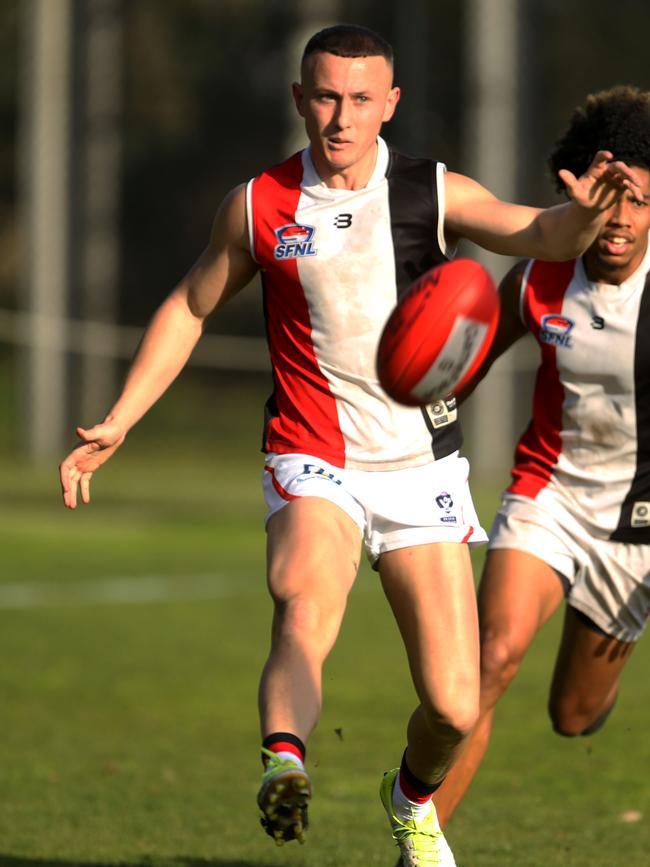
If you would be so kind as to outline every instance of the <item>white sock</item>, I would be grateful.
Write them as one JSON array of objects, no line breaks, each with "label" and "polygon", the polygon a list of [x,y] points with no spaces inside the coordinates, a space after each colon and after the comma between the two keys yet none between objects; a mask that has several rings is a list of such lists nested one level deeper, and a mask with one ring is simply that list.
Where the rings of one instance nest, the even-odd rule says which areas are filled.
[{"label": "white sock", "polygon": [[395,780],[392,796],[393,807],[396,817],[404,822],[410,820],[421,821],[427,817],[432,809],[432,802],[430,798],[425,803],[417,803],[408,799],[402,790],[400,784],[400,778],[398,773]]},{"label": "white sock", "polygon": [[286,751],[281,751],[276,753],[282,761],[289,761],[296,765],[300,770],[304,770],[305,768],[304,764],[301,760],[295,753]]}]

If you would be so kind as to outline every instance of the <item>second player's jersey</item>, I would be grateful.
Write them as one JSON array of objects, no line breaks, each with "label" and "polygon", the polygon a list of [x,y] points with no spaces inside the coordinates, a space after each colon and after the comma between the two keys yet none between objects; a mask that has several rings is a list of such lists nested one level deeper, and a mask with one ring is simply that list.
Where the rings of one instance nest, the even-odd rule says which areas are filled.
[{"label": "second player's jersey", "polygon": [[639,269],[619,286],[589,282],[581,259],[562,263],[532,261],[525,272],[521,297],[521,317],[540,345],[542,359],[535,385],[532,422],[517,446],[511,492],[544,501],[545,491],[556,489],[596,537],[636,543],[650,542],[650,304],[650,249]]},{"label": "second player's jersey", "polygon": [[444,235],[444,165],[432,161],[412,159],[392,151],[380,138],[376,168],[365,189],[353,190],[330,189],[320,180],[307,149],[250,181],[247,190],[247,211],[251,253],[261,268],[267,331],[275,389],[267,405],[264,446],[266,452],[311,454],[340,467],[386,469],[421,464],[454,452],[461,443],[454,399],[441,401],[424,411],[398,405],[383,392],[376,377],[375,360],[380,333],[399,295],[421,273],[446,259]]}]

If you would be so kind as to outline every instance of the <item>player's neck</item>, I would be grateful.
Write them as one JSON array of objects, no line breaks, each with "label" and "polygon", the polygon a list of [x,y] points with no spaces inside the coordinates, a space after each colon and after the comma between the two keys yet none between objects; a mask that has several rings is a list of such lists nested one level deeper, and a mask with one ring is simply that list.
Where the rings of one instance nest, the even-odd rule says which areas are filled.
[{"label": "player's neck", "polygon": [[360,190],[367,186],[375,170],[378,154],[378,146],[376,143],[361,159],[349,166],[334,166],[321,155],[311,150],[311,155],[314,166],[320,178],[326,186],[333,189],[350,190]]}]

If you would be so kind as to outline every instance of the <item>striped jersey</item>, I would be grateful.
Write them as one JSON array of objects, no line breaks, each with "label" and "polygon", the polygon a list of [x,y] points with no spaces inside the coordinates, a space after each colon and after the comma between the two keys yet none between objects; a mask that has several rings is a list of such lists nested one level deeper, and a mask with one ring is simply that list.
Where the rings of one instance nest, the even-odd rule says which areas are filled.
[{"label": "striped jersey", "polygon": [[517,445],[511,492],[544,501],[543,490],[557,490],[595,536],[622,542],[650,542],[650,276],[650,247],[639,269],[619,286],[589,282],[581,259],[559,263],[531,261],[525,271],[521,294],[521,317],[539,345],[542,354],[534,391],[532,421]]},{"label": "striped jersey", "polygon": [[381,470],[421,464],[449,454],[461,446],[455,399],[443,400],[423,410],[399,405],[382,392],[376,373],[376,351],[381,331],[399,296],[422,272],[446,259],[444,235],[444,164],[407,157],[393,150],[379,138],[377,163],[367,186],[358,190],[331,189],[319,178],[307,148],[250,181],[247,187],[247,214],[250,250],[261,271],[267,334],[273,374],[274,391],[267,404],[263,448],[268,453],[308,453],[341,467]]}]

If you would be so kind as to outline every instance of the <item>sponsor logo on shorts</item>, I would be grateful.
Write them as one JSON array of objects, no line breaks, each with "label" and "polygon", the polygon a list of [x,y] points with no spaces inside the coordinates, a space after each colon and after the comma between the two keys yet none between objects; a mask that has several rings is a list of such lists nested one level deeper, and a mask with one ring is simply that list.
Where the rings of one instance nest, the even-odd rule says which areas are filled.
[{"label": "sponsor logo on shorts", "polygon": [[304,476],[312,476],[326,481],[330,481],[338,485],[342,485],[342,480],[338,479],[334,473],[328,471],[321,466],[307,463],[303,464],[303,472],[299,475]]},{"label": "sponsor logo on shorts", "polygon": [[274,230],[278,242],[274,249],[274,257],[279,260],[292,259],[317,255],[313,239],[315,232],[315,228],[305,224],[297,224],[286,224]]},{"label": "sponsor logo on shorts", "polygon": [[453,499],[449,493],[443,490],[439,495],[435,497],[435,501],[438,506],[445,514],[440,517],[441,522],[446,523],[457,523],[457,517],[451,513],[454,505]]},{"label": "sponsor logo on shorts", "polygon": [[574,326],[573,320],[560,314],[547,314],[542,317],[539,337],[541,341],[550,345],[568,348],[572,347],[573,343],[570,334]]},{"label": "sponsor logo on shorts", "polygon": [[439,400],[426,408],[427,413],[435,429],[448,425],[457,420],[456,398],[453,395],[444,399]]},{"label": "sponsor logo on shorts", "polygon": [[640,527],[645,527],[650,526],[650,502],[635,502],[632,509],[631,520],[631,527],[635,528]]}]

